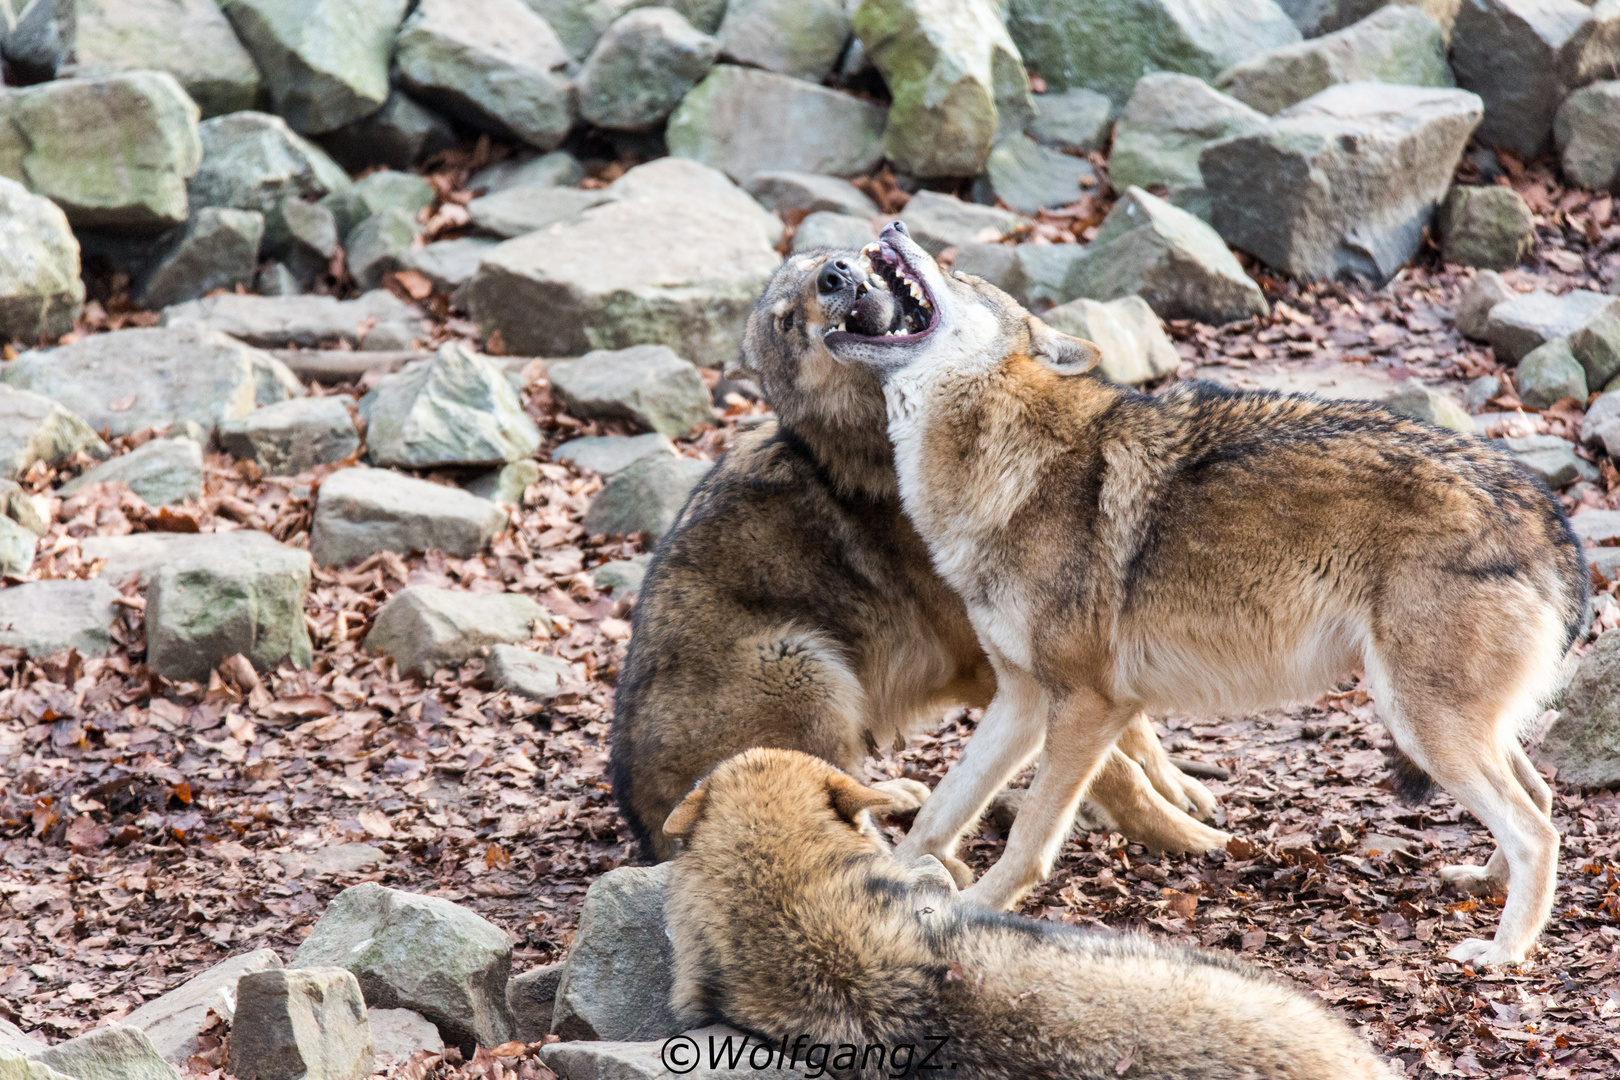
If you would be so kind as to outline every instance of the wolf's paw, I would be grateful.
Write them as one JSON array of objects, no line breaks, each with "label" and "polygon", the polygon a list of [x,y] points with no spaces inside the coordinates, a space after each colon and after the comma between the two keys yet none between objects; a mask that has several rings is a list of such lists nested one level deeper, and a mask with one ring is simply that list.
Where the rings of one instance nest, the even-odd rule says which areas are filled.
[{"label": "wolf's paw", "polygon": [[1176,770],[1178,778],[1179,796],[1166,796],[1175,804],[1191,816],[1207,824],[1215,822],[1217,802],[1215,797],[1198,779]]},{"label": "wolf's paw", "polygon": [[967,890],[974,882],[974,873],[965,862],[953,855],[947,855],[939,858],[941,862],[954,880],[958,890]]},{"label": "wolf's paw", "polygon": [[892,803],[883,811],[889,813],[906,813],[916,811],[931,796],[931,791],[926,785],[911,779],[902,778],[871,784],[874,789],[889,795]]},{"label": "wolf's paw", "polygon": [[1460,942],[1446,953],[1447,958],[1460,963],[1465,963],[1475,968],[1488,966],[1517,965],[1524,962],[1524,954],[1515,952],[1491,940],[1469,938]]},{"label": "wolf's paw", "polygon": [[1504,883],[1498,881],[1488,872],[1488,867],[1462,864],[1441,867],[1440,876],[1443,882],[1454,887],[1463,892],[1478,895],[1487,895],[1500,889]]}]

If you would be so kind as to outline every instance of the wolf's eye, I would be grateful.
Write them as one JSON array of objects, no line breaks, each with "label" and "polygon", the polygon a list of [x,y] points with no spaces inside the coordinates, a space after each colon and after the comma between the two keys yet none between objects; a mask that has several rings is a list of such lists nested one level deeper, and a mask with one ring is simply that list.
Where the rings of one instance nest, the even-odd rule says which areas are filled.
[{"label": "wolf's eye", "polygon": [[787,332],[792,330],[794,323],[794,314],[790,312],[783,317],[781,325],[782,332]]}]

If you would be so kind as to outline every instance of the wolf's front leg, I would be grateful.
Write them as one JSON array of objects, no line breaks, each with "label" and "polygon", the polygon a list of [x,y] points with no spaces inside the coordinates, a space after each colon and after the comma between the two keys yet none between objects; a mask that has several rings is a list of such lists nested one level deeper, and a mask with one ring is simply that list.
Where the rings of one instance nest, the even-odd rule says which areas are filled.
[{"label": "wolf's front leg", "polygon": [[1155,790],[1178,809],[1207,824],[1214,824],[1217,802],[1212,793],[1196,779],[1183,772],[1172,763],[1146,714],[1138,713],[1118,740],[1118,748],[1142,769]]}]

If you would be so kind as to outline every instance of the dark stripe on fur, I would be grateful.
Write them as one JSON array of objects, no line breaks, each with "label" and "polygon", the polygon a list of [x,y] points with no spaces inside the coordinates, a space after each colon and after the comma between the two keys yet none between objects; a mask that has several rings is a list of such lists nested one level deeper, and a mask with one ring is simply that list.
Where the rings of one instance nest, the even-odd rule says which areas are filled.
[{"label": "dark stripe on fur", "polygon": [[1405,806],[1414,807],[1427,803],[1431,797],[1435,786],[1434,780],[1414,761],[1398,748],[1391,746],[1386,751],[1391,769],[1390,786],[1400,802]]}]

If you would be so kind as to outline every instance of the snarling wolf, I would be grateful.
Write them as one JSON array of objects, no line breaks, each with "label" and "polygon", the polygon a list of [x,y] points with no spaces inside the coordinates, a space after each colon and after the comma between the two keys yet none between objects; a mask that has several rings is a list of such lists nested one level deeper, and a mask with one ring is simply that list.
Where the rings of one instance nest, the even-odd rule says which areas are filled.
[{"label": "snarling wolf", "polygon": [[[924,545],[901,510],[881,387],[873,374],[835,361],[822,343],[831,300],[839,322],[849,317],[840,297],[857,252],[790,257],[772,279],[750,318],[738,372],[757,379],[780,419],[742,437],[700,485],[657,553],[641,589],[628,656],[617,688],[611,747],[615,795],[650,859],[668,859],[675,846],[662,832],[663,820],[697,780],[723,759],[757,745],[798,749],[855,772],[866,756],[938,720],[945,707],[989,703],[995,680],[960,600],[936,575]],[[1216,804],[1207,789],[1172,765],[1145,717],[1129,725],[1091,787],[1088,817],[1156,850],[1203,851],[1223,846],[1229,837],[1189,816],[1211,817]],[[875,282],[862,290],[858,316],[877,330],[904,322],[904,302]],[[883,785],[913,808],[929,793],[921,783],[900,779]],[[948,860],[964,885],[972,879],[964,864]]]},{"label": "snarling wolf", "polygon": [[[991,909],[1006,909],[1047,873],[1086,783],[1123,728],[1144,710],[1230,713],[1312,699],[1360,666],[1398,750],[1486,825],[1499,845],[1486,866],[1447,867],[1443,877],[1465,888],[1508,887],[1495,941],[1465,940],[1449,955],[1478,965],[1523,961],[1551,909],[1559,838],[1550,820],[1551,794],[1516,739],[1554,688],[1561,660],[1585,627],[1589,583],[1583,554],[1559,505],[1539,482],[1488,443],[1396,415],[1376,405],[1184,383],[1155,398],[1109,383],[1094,372],[1096,346],[1054,332],[985,281],[944,271],[896,224],[881,234],[830,308],[827,350],[883,380],[902,503],[943,577],[962,598],[996,673],[997,694],[963,756],[924,806],[897,854],[944,856],[1006,778],[1037,753],[1040,765],[1001,859],[966,895]],[[900,333],[873,333],[858,315],[861,276],[880,275],[910,309]]]},{"label": "snarling wolf", "polygon": [[[886,805],[891,796],[862,785],[819,759],[792,751],[757,749],[722,763],[671,813],[664,832],[683,839],[666,894],[666,918],[676,962],[671,1001],[680,1019],[692,1026],[721,1019],[798,1055],[800,1072],[812,1076],[830,1062],[838,1075],[1081,1080],[1225,1080],[1296,1077],[1312,1080],[1381,1080],[1391,1074],[1366,1045],[1324,1007],[1226,954],[1159,945],[1134,935],[1111,935],[990,911],[959,899],[950,877],[929,858],[911,867],[896,860],[866,822],[868,810]],[[898,1047],[917,1048],[898,1071]]]}]

